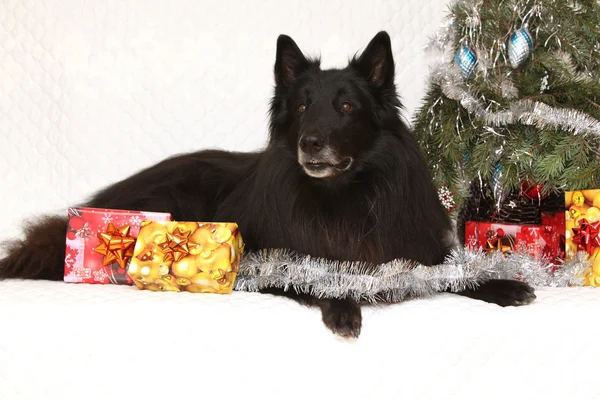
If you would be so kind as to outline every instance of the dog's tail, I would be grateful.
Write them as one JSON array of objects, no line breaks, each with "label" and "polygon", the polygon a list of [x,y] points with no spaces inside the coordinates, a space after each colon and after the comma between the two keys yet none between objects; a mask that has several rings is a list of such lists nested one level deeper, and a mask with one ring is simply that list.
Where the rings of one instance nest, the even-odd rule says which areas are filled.
[{"label": "dog's tail", "polygon": [[0,260],[0,279],[13,278],[31,279],[62,280],[64,275],[64,265],[67,224],[67,218],[60,216],[46,216],[26,224],[24,229],[25,235],[24,239],[12,241],[3,246],[6,253],[6,257]]}]

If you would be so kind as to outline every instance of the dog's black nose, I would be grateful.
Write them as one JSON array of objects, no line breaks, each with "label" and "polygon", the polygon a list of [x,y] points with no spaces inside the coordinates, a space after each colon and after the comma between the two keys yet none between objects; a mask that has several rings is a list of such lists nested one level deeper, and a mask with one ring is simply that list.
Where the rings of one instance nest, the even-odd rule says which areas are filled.
[{"label": "dog's black nose", "polygon": [[316,136],[305,136],[301,138],[300,145],[301,150],[305,153],[310,155],[314,155],[318,153],[323,147],[323,140]]}]

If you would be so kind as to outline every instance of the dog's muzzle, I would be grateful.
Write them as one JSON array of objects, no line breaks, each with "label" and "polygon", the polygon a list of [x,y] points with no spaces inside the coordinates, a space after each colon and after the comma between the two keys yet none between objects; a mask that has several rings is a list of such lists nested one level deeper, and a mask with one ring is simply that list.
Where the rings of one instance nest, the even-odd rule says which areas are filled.
[{"label": "dog's muzzle", "polygon": [[332,177],[349,170],[352,166],[354,161],[352,157],[341,157],[329,146],[325,145],[317,139],[311,136],[301,139],[298,146],[298,161],[308,176],[315,178],[327,178]]}]

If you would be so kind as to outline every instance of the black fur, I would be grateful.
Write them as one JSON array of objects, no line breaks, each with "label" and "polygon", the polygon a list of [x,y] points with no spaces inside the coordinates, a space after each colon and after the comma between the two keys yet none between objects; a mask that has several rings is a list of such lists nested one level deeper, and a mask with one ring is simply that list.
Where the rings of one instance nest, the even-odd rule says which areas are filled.
[{"label": "black fur", "polygon": [[[400,103],[394,86],[394,65],[389,36],[384,32],[379,32],[359,57],[354,57],[344,69],[320,70],[319,61],[307,59],[291,38],[283,35],[278,38],[275,71],[276,87],[270,110],[270,137],[265,151],[250,153],[235,153],[220,151],[202,151],[173,157],[138,173],[101,191],[86,202],[85,206],[170,212],[176,220],[201,221],[237,221],[249,250],[264,248],[290,248],[299,252],[336,260],[365,261],[373,266],[397,258],[406,258],[428,265],[442,262],[452,245],[450,222],[438,199],[425,161],[415,138],[399,116]],[[62,279],[66,224],[65,218],[50,217],[38,220],[26,230],[27,242],[18,241],[11,244],[6,258],[0,261],[0,278]],[[348,300],[319,300],[289,292],[282,294],[322,310],[324,323],[333,331],[343,336],[358,337],[361,327],[360,306]],[[533,291],[526,285],[508,281],[488,285],[484,295],[471,291],[464,295],[503,305],[518,305],[533,300]],[[316,174],[328,172],[325,178],[310,177],[309,171]]]}]

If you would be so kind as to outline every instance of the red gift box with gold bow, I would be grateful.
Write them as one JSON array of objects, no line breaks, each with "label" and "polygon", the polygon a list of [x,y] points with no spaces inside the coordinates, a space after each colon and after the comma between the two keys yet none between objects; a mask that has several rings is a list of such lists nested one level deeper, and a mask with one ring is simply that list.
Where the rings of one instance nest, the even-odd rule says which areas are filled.
[{"label": "red gift box with gold bow", "polygon": [[561,237],[562,231],[555,226],[545,225],[525,225],[485,222],[467,221],[465,228],[465,244],[468,248],[475,249],[479,248],[489,253],[496,251],[500,251],[505,254],[515,251],[522,253],[528,254],[537,259],[545,259],[553,261],[561,255]]},{"label": "red gift box with gold bow", "polygon": [[68,213],[68,220],[64,272],[64,281],[71,283],[124,284],[132,286],[133,282],[127,273],[127,267],[133,255],[136,239],[143,221],[172,221],[172,216],[168,213],[91,208],[69,208]]}]

